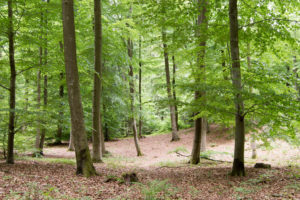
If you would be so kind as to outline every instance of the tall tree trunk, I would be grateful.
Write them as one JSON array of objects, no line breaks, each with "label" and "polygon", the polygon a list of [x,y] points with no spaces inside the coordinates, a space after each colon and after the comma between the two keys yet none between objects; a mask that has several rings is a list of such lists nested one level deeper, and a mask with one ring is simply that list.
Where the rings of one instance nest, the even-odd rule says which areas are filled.
[{"label": "tall tree trunk", "polygon": [[171,123],[172,133],[172,137],[171,141],[177,141],[180,139],[177,132],[175,107],[174,102],[174,101],[171,90],[170,72],[169,68],[169,64],[168,49],[166,42],[166,34],[164,29],[163,27],[162,34],[163,46],[164,54],[165,66],[166,80],[167,92],[169,104],[170,110]]},{"label": "tall tree trunk", "polygon": [[13,15],[12,0],[8,0],[8,33],[9,47],[9,51],[10,75],[10,91],[9,108],[10,106],[9,115],[8,136],[7,153],[7,157],[6,162],[9,164],[14,164],[14,145],[15,125],[15,116],[16,96],[16,73],[15,60],[14,53],[15,55],[14,44],[14,40],[13,19]]},{"label": "tall tree trunk", "polygon": [[101,56],[102,46],[101,13],[101,0],[94,0],[94,27],[95,25],[94,32],[94,46],[95,50],[94,61],[94,80],[93,103],[93,135],[92,133],[93,139],[93,161],[96,162],[102,162],[102,156],[101,147],[101,119],[100,115],[101,115],[100,109],[101,91]]},{"label": "tall tree trunk", "polygon": [[130,118],[130,126],[132,127],[133,131],[134,141],[137,153],[137,156],[142,156],[142,153],[139,146],[138,139],[137,127],[136,126],[135,114],[134,95],[135,97],[134,81],[133,68],[132,64],[133,52],[133,43],[130,38],[129,40],[128,38],[127,45],[128,51],[128,55],[130,59],[129,68],[129,79],[130,97],[130,105],[131,109]]},{"label": "tall tree trunk", "polygon": [[[197,24],[198,28],[197,37],[199,38],[200,44],[199,42],[200,51],[198,52],[197,59],[197,68],[195,74],[195,82],[199,84],[202,80],[204,83],[204,78],[205,78],[204,74],[205,64],[204,60],[205,54],[206,40],[207,24],[207,20],[206,16],[208,0],[198,0],[198,8],[199,16],[198,14]],[[206,145],[206,141],[201,142],[203,141],[200,139],[206,139],[205,121],[204,118],[200,117],[195,120],[195,126],[194,139],[191,160],[191,164],[198,164],[200,161],[200,159],[201,143],[203,147],[205,142]],[[197,101],[200,97],[204,95],[204,91],[195,91],[195,100]]]},{"label": "tall tree trunk", "polygon": [[177,132],[179,130],[178,121],[178,107],[176,101],[177,100],[176,93],[176,68],[175,57],[173,54],[172,58],[173,64],[173,70],[172,85],[173,97],[175,104],[174,103],[175,109],[175,118]]},{"label": "tall tree trunk", "polygon": [[139,39],[139,134],[138,132],[139,138],[142,138],[142,68],[141,53],[141,49],[142,45],[141,36]]},{"label": "tall tree trunk", "polygon": [[[39,154],[39,147],[41,136],[41,128],[40,113],[41,95],[41,70],[39,69],[37,73],[37,109],[38,113],[37,120],[37,124],[35,146],[35,154]],[[42,47],[40,47],[40,65],[41,67],[42,57]]]},{"label": "tall tree trunk", "polygon": [[[46,70],[44,70],[44,82],[43,99],[43,112],[45,113],[47,109],[48,93],[48,78]],[[47,35],[48,28],[47,26],[48,22],[47,15],[47,10],[46,8],[45,17],[45,26],[46,30],[45,37],[45,41],[44,58],[44,67],[46,68],[48,63],[47,59],[48,53],[47,44],[48,46]],[[45,138],[46,132],[46,122],[44,118],[43,123],[43,125],[41,137],[40,144],[39,143],[40,154],[43,155],[43,150]],[[49,0],[47,0],[47,3],[49,3]]]},{"label": "tall tree trunk", "polygon": [[229,0],[229,9],[230,31],[230,43],[232,62],[232,82],[234,90],[235,90],[234,94],[235,98],[234,103],[235,101],[235,142],[234,159],[232,171],[231,175],[236,176],[245,176],[244,161],[244,148],[245,136],[244,113],[244,106],[242,96],[241,72],[240,65],[238,37],[238,15],[237,0]]},{"label": "tall tree trunk", "polygon": [[[48,91],[47,87],[48,83],[48,79],[47,75],[44,75],[44,81],[43,100],[44,105],[43,106],[43,112],[46,112],[48,97]],[[44,119],[43,122],[43,126],[41,134],[40,142],[39,146],[40,154],[43,155],[43,150],[45,138],[46,132],[45,123],[46,123]],[[45,52],[46,54],[46,51]]]},{"label": "tall tree trunk", "polygon": [[74,138],[74,145],[75,149],[77,170],[76,171],[77,174],[82,174],[87,177],[97,174],[94,168],[90,154],[90,151],[88,146],[87,137],[85,130],[84,117],[82,104],[81,99],[80,91],[78,70],[77,66],[76,49],[75,30],[74,17],[74,13],[73,0],[62,0],[63,24],[64,48],[65,63],[69,105],[70,106],[72,135]]},{"label": "tall tree trunk", "polygon": [[63,106],[64,90],[64,86],[63,81],[64,75],[62,71],[60,74],[60,83],[59,92],[60,102],[59,107],[60,105],[59,114],[57,127],[57,131],[55,144],[62,144],[62,140],[63,128],[62,123],[63,125],[63,116],[64,118],[63,110]]},{"label": "tall tree trunk", "polygon": [[[59,114],[59,115],[57,127],[57,131],[55,144],[62,144],[62,140],[63,128],[63,119],[64,115],[63,112],[64,90],[64,86],[63,81],[64,77],[64,73],[65,72],[61,71],[60,76],[60,83],[59,92],[60,102],[59,107],[60,105]],[[61,52],[63,53],[63,44],[61,40],[59,43],[59,44]]]},{"label": "tall tree trunk", "polygon": [[[41,133],[41,119],[40,115],[41,109],[40,111],[41,103],[41,70],[43,66],[43,49],[42,44],[41,44],[39,48],[39,69],[37,73],[37,109],[38,113],[37,120],[37,130],[35,144],[35,153],[34,151],[35,156],[39,156],[41,153],[40,147],[42,131]],[[43,38],[43,13],[41,10],[40,22],[40,26],[41,30],[40,35],[40,41],[38,42],[42,43]]]}]

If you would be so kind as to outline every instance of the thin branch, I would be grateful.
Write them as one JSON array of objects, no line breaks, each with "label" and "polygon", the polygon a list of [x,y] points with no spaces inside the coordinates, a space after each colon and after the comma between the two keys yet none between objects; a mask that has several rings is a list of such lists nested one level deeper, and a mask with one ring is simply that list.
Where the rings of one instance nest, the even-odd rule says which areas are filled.
[{"label": "thin branch", "polygon": [[1,87],[9,91],[11,90],[7,87],[1,84],[0,83],[0,87]]},{"label": "thin branch", "polygon": [[[205,156],[200,156],[200,158],[212,161],[221,162],[232,163],[229,161],[217,160],[209,158]],[[192,155],[185,155],[178,152],[174,152],[178,155],[177,156],[189,157]]]},{"label": "thin branch", "polygon": [[20,27],[21,19],[22,19],[25,12],[25,9],[23,9],[20,17],[18,20],[16,28],[14,32],[14,33],[18,33],[16,32],[20,29],[21,25]]},{"label": "thin branch", "polygon": [[26,71],[36,67],[37,66],[33,66],[28,68],[27,68],[20,71],[15,74],[18,75]]},{"label": "thin branch", "polygon": [[254,107],[258,105],[257,104],[253,104],[252,106],[248,108],[246,112],[244,112],[243,117],[244,117],[249,113],[254,111],[255,110]]},{"label": "thin branch", "polygon": [[283,19],[277,18],[274,18],[270,19],[266,19],[258,21],[245,25],[239,27],[239,29],[246,27],[256,25],[254,24],[261,23],[267,21],[286,21],[291,22],[300,23],[300,21],[295,20]]}]

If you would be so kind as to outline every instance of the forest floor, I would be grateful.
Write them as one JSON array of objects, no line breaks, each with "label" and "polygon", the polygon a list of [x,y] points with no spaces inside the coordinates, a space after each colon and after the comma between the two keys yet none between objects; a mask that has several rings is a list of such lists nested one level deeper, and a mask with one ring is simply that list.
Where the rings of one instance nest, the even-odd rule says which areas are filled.
[{"label": "forest floor", "polygon": [[[251,151],[249,138],[246,142],[245,150],[246,177],[230,177],[230,173],[234,143],[232,136],[225,130],[217,126],[212,126],[207,139],[207,152],[202,154],[217,161],[202,159],[199,165],[188,165],[188,156],[191,152],[193,137],[193,128],[179,131],[181,140],[176,142],[170,142],[171,134],[165,134],[150,136],[140,140],[140,145],[144,156],[136,157],[134,143],[132,138],[123,139],[106,143],[106,148],[109,152],[108,156],[104,157],[104,163],[96,163],[95,167],[99,175],[91,178],[86,178],[75,175],[75,167],[74,152],[68,152],[66,146],[47,147],[44,152],[46,157],[40,158],[20,157],[14,165],[7,165],[4,161],[0,161],[0,199],[149,199],[201,199],[205,200],[240,199],[300,199],[300,149],[289,145],[282,141],[271,142],[271,146],[265,147],[258,143],[257,159],[251,159]],[[131,184],[124,182],[122,174],[136,172],[139,182]],[[257,169],[253,167],[256,162],[264,162],[272,165],[272,169]]]}]

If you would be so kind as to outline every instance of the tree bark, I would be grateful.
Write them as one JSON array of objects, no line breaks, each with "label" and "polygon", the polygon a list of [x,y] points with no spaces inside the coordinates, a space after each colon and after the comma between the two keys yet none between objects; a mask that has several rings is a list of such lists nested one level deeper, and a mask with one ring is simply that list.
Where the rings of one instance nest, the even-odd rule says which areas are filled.
[{"label": "tree bark", "polygon": [[77,174],[82,174],[87,177],[97,174],[94,168],[90,154],[90,151],[88,146],[87,137],[85,130],[83,107],[82,107],[80,91],[78,70],[77,66],[76,49],[75,30],[74,17],[74,13],[73,0],[62,0],[63,31],[64,41],[64,49],[65,63],[69,105],[70,106],[72,135],[74,138],[74,145],[75,149],[77,170],[76,171]]},{"label": "tree bark", "polygon": [[[199,39],[200,43],[199,44],[200,50],[198,53],[197,58],[197,62],[198,68],[195,73],[195,82],[200,84],[201,78],[203,82],[204,80],[204,76],[205,62],[204,63],[206,42],[207,21],[206,14],[207,10],[206,5],[207,7],[208,1],[206,0],[198,0],[198,11],[199,13],[197,21],[198,31],[197,35]],[[198,164],[200,161],[200,157],[201,145],[202,143],[202,146],[207,143],[204,139],[206,139],[206,130],[204,129],[205,125],[203,116],[195,120],[195,127],[194,140],[191,159],[191,164]],[[197,100],[202,96],[204,95],[204,91],[195,91],[195,100]],[[202,139],[205,141],[200,140]]]},{"label": "tree bark", "polygon": [[175,57],[173,54],[172,58],[173,64],[173,70],[172,85],[173,97],[175,104],[174,103],[175,109],[175,118],[177,132],[179,130],[178,121],[178,107],[176,101],[177,100],[176,93],[176,68]]},{"label": "tree bark", "polygon": [[101,0],[94,0],[94,46],[95,50],[94,61],[94,80],[93,103],[93,135],[92,133],[93,139],[93,161],[96,162],[102,162],[101,141],[101,120],[100,115],[101,115],[100,111],[101,89],[101,53],[102,49],[101,16]]},{"label": "tree bark", "polygon": [[142,156],[142,153],[139,146],[138,140],[138,136],[136,124],[135,115],[134,97],[135,93],[134,84],[134,79],[132,62],[133,52],[133,43],[130,38],[129,40],[128,38],[127,45],[128,51],[128,55],[130,59],[129,68],[129,79],[130,97],[130,105],[131,109],[130,124],[133,130],[134,141],[137,153],[137,156]]},{"label": "tree bark", "polygon": [[162,37],[164,54],[165,66],[166,80],[167,92],[169,104],[170,110],[171,123],[172,133],[172,137],[171,141],[176,141],[180,140],[179,135],[178,137],[176,122],[175,106],[173,101],[174,101],[171,90],[170,72],[169,67],[168,48],[166,42],[166,34],[164,28],[164,26],[162,32]]},{"label": "tree bark", "polygon": [[12,0],[8,0],[8,31],[9,49],[9,53],[10,73],[10,88],[9,108],[10,106],[9,115],[8,136],[7,153],[7,157],[6,162],[9,164],[14,164],[14,145],[15,125],[15,116],[16,96],[16,72],[15,59],[14,38],[13,19],[13,15]]},{"label": "tree bark", "polygon": [[229,10],[230,32],[230,43],[232,63],[232,82],[234,90],[234,95],[235,97],[234,101],[235,105],[235,142],[234,159],[233,166],[231,174],[233,176],[245,176],[244,161],[244,146],[245,136],[244,113],[244,106],[242,96],[241,72],[240,65],[238,37],[238,15],[237,0],[229,0]]},{"label": "tree bark", "polygon": [[141,51],[142,43],[141,38],[140,36],[139,43],[139,131],[138,135],[141,140],[142,137],[142,68],[141,55]]}]

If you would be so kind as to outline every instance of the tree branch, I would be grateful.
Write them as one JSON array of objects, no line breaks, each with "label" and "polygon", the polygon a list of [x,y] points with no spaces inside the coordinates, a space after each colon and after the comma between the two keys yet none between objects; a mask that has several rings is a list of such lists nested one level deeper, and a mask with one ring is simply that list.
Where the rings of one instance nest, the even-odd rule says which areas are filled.
[{"label": "tree branch", "polygon": [[[217,160],[209,158],[205,156],[200,156],[200,158],[212,161],[219,162],[223,162],[232,163],[229,161]],[[189,157],[192,155],[185,155],[178,152],[174,152],[178,155],[177,156]]]},{"label": "tree branch", "polygon": [[11,90],[7,87],[1,84],[0,83],[0,87],[1,87],[9,91]]},{"label": "tree branch", "polygon": [[248,24],[244,25],[239,27],[239,29],[241,29],[245,27],[252,26],[258,23],[261,23],[267,21],[286,21],[291,22],[300,23],[300,21],[295,20],[283,19],[277,18],[274,18],[270,19],[266,19],[258,21]]},{"label": "tree branch", "polygon": [[15,74],[18,75],[26,71],[36,67],[37,66],[31,66],[33,67],[29,67],[20,71]]},{"label": "tree branch", "polygon": [[258,105],[257,104],[253,104],[252,106],[248,108],[246,112],[244,112],[243,117],[244,117],[249,113],[255,110],[254,107]]}]

